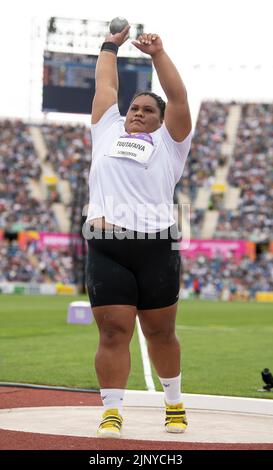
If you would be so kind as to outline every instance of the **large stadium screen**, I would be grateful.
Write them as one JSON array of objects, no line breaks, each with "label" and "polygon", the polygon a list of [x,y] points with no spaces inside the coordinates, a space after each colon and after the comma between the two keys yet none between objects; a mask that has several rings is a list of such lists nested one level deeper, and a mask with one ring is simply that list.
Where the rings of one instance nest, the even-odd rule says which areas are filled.
[{"label": "large stadium screen", "polygon": [[[43,85],[43,97],[42,108],[43,112],[53,112],[72,113],[89,114],[91,110],[91,102],[93,98],[95,90],[95,69],[97,56],[80,54],[45,51],[44,56]],[[119,107],[121,115],[125,115],[128,109],[131,99],[136,92],[143,90],[151,90],[152,72],[152,64],[151,59],[143,58],[119,57],[118,60],[119,82]]]}]

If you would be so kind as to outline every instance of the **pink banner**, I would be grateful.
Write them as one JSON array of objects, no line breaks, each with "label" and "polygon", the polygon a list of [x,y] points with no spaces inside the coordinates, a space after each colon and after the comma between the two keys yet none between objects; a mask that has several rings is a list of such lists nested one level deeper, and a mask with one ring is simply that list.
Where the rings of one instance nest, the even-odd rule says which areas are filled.
[{"label": "pink banner", "polygon": [[[210,258],[218,255],[222,257],[232,256],[238,259],[247,256],[254,260],[256,256],[255,243],[245,240],[186,240],[181,242],[180,247],[181,257],[195,257],[199,255],[203,255]],[[30,241],[36,241],[40,249],[49,248],[47,249],[58,250],[64,248],[69,248],[71,251],[72,241],[74,241],[73,245],[77,247],[78,252],[80,255],[82,248],[82,238],[76,234],[37,232],[31,231],[33,232],[21,232],[19,236],[19,242],[21,249],[26,249]],[[271,248],[273,252],[273,243],[272,241]],[[2,234],[0,229],[0,240]]]},{"label": "pink banner", "polygon": [[233,240],[191,240],[189,244],[181,242],[180,249],[182,257],[195,257],[202,254],[203,255],[210,258],[218,255],[222,257],[226,257],[231,255],[236,258],[240,258],[246,255],[249,256],[248,243],[249,242],[242,240],[237,241]]},{"label": "pink banner", "polygon": [[[82,250],[82,239],[79,235],[75,234],[59,233],[41,232],[29,231],[19,232],[18,241],[19,245],[22,250],[26,250],[30,243],[35,242],[35,244],[39,250],[47,249],[52,250],[59,250],[63,248],[68,248],[70,251],[72,246],[76,247],[78,253],[80,254]],[[1,231],[0,234],[1,237]]]},{"label": "pink banner", "polygon": [[44,248],[45,247],[54,249],[58,249],[71,247],[72,242],[80,250],[82,246],[82,240],[80,236],[76,234],[57,233],[39,232],[39,238],[40,236],[39,244],[40,248]]},{"label": "pink banner", "polygon": [[48,246],[46,247],[59,248],[66,247],[70,245],[72,239],[79,240],[80,240],[80,236],[75,234],[57,233],[39,232],[40,240],[40,246],[43,247]]}]

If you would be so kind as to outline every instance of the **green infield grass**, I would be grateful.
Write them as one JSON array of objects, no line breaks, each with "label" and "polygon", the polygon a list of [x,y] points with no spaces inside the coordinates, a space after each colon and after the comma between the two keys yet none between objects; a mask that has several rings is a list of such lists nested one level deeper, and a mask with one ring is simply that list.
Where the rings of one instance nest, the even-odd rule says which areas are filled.
[{"label": "green infield grass", "polygon": [[[190,393],[268,398],[273,398],[273,393],[261,393],[256,391],[263,386],[261,371],[266,367],[273,369],[273,314],[272,303],[261,304],[253,302],[226,302],[193,300],[180,302],[177,320],[177,334],[180,338],[182,349],[183,392]],[[98,341],[98,334],[95,322],[90,325],[70,324],[66,322],[68,305],[72,301],[87,297],[0,295],[0,382],[8,382],[25,383],[84,388],[99,389],[93,364]],[[137,332],[135,333],[131,345],[132,366],[128,388],[146,390]],[[160,384],[153,370],[156,389],[161,390]]]}]

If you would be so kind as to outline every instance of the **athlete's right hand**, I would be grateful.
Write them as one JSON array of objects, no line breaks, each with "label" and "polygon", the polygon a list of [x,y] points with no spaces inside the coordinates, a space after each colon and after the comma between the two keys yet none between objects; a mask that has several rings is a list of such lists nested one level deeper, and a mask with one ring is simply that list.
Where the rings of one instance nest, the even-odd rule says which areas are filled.
[{"label": "athlete's right hand", "polygon": [[130,25],[127,25],[121,32],[113,34],[110,33],[105,39],[105,41],[114,43],[118,46],[121,46],[129,37],[129,35]]}]

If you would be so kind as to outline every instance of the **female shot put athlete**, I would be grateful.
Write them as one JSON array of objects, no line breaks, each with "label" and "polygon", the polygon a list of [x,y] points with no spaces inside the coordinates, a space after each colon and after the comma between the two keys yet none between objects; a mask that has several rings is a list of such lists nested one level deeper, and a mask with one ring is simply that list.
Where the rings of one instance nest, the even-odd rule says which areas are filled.
[{"label": "female shot put athlete", "polygon": [[129,38],[129,26],[120,32],[107,37],[101,48],[96,67],[96,89],[92,109],[92,165],[90,173],[90,202],[87,220],[91,227],[92,235],[88,242],[87,283],[89,296],[100,337],[95,363],[104,410],[98,433],[99,437],[120,437],[122,424],[122,403],[130,369],[130,356],[129,347],[138,314],[144,336],[147,341],[149,354],[162,384],[165,394],[166,413],[165,426],[167,432],[185,432],[187,422],[181,395],[180,346],[175,333],[175,321],[179,291],[180,257],[178,250],[171,249],[176,237],[172,203],[175,185],[181,177],[191,143],[191,120],[185,87],[176,68],[165,51],[160,37],[156,34],[143,34],[133,41],[134,46],[151,57],[161,85],[167,97],[167,104],[156,94],[142,91],[133,98],[125,120],[120,115],[118,108],[118,89],[117,56],[118,48]]}]

